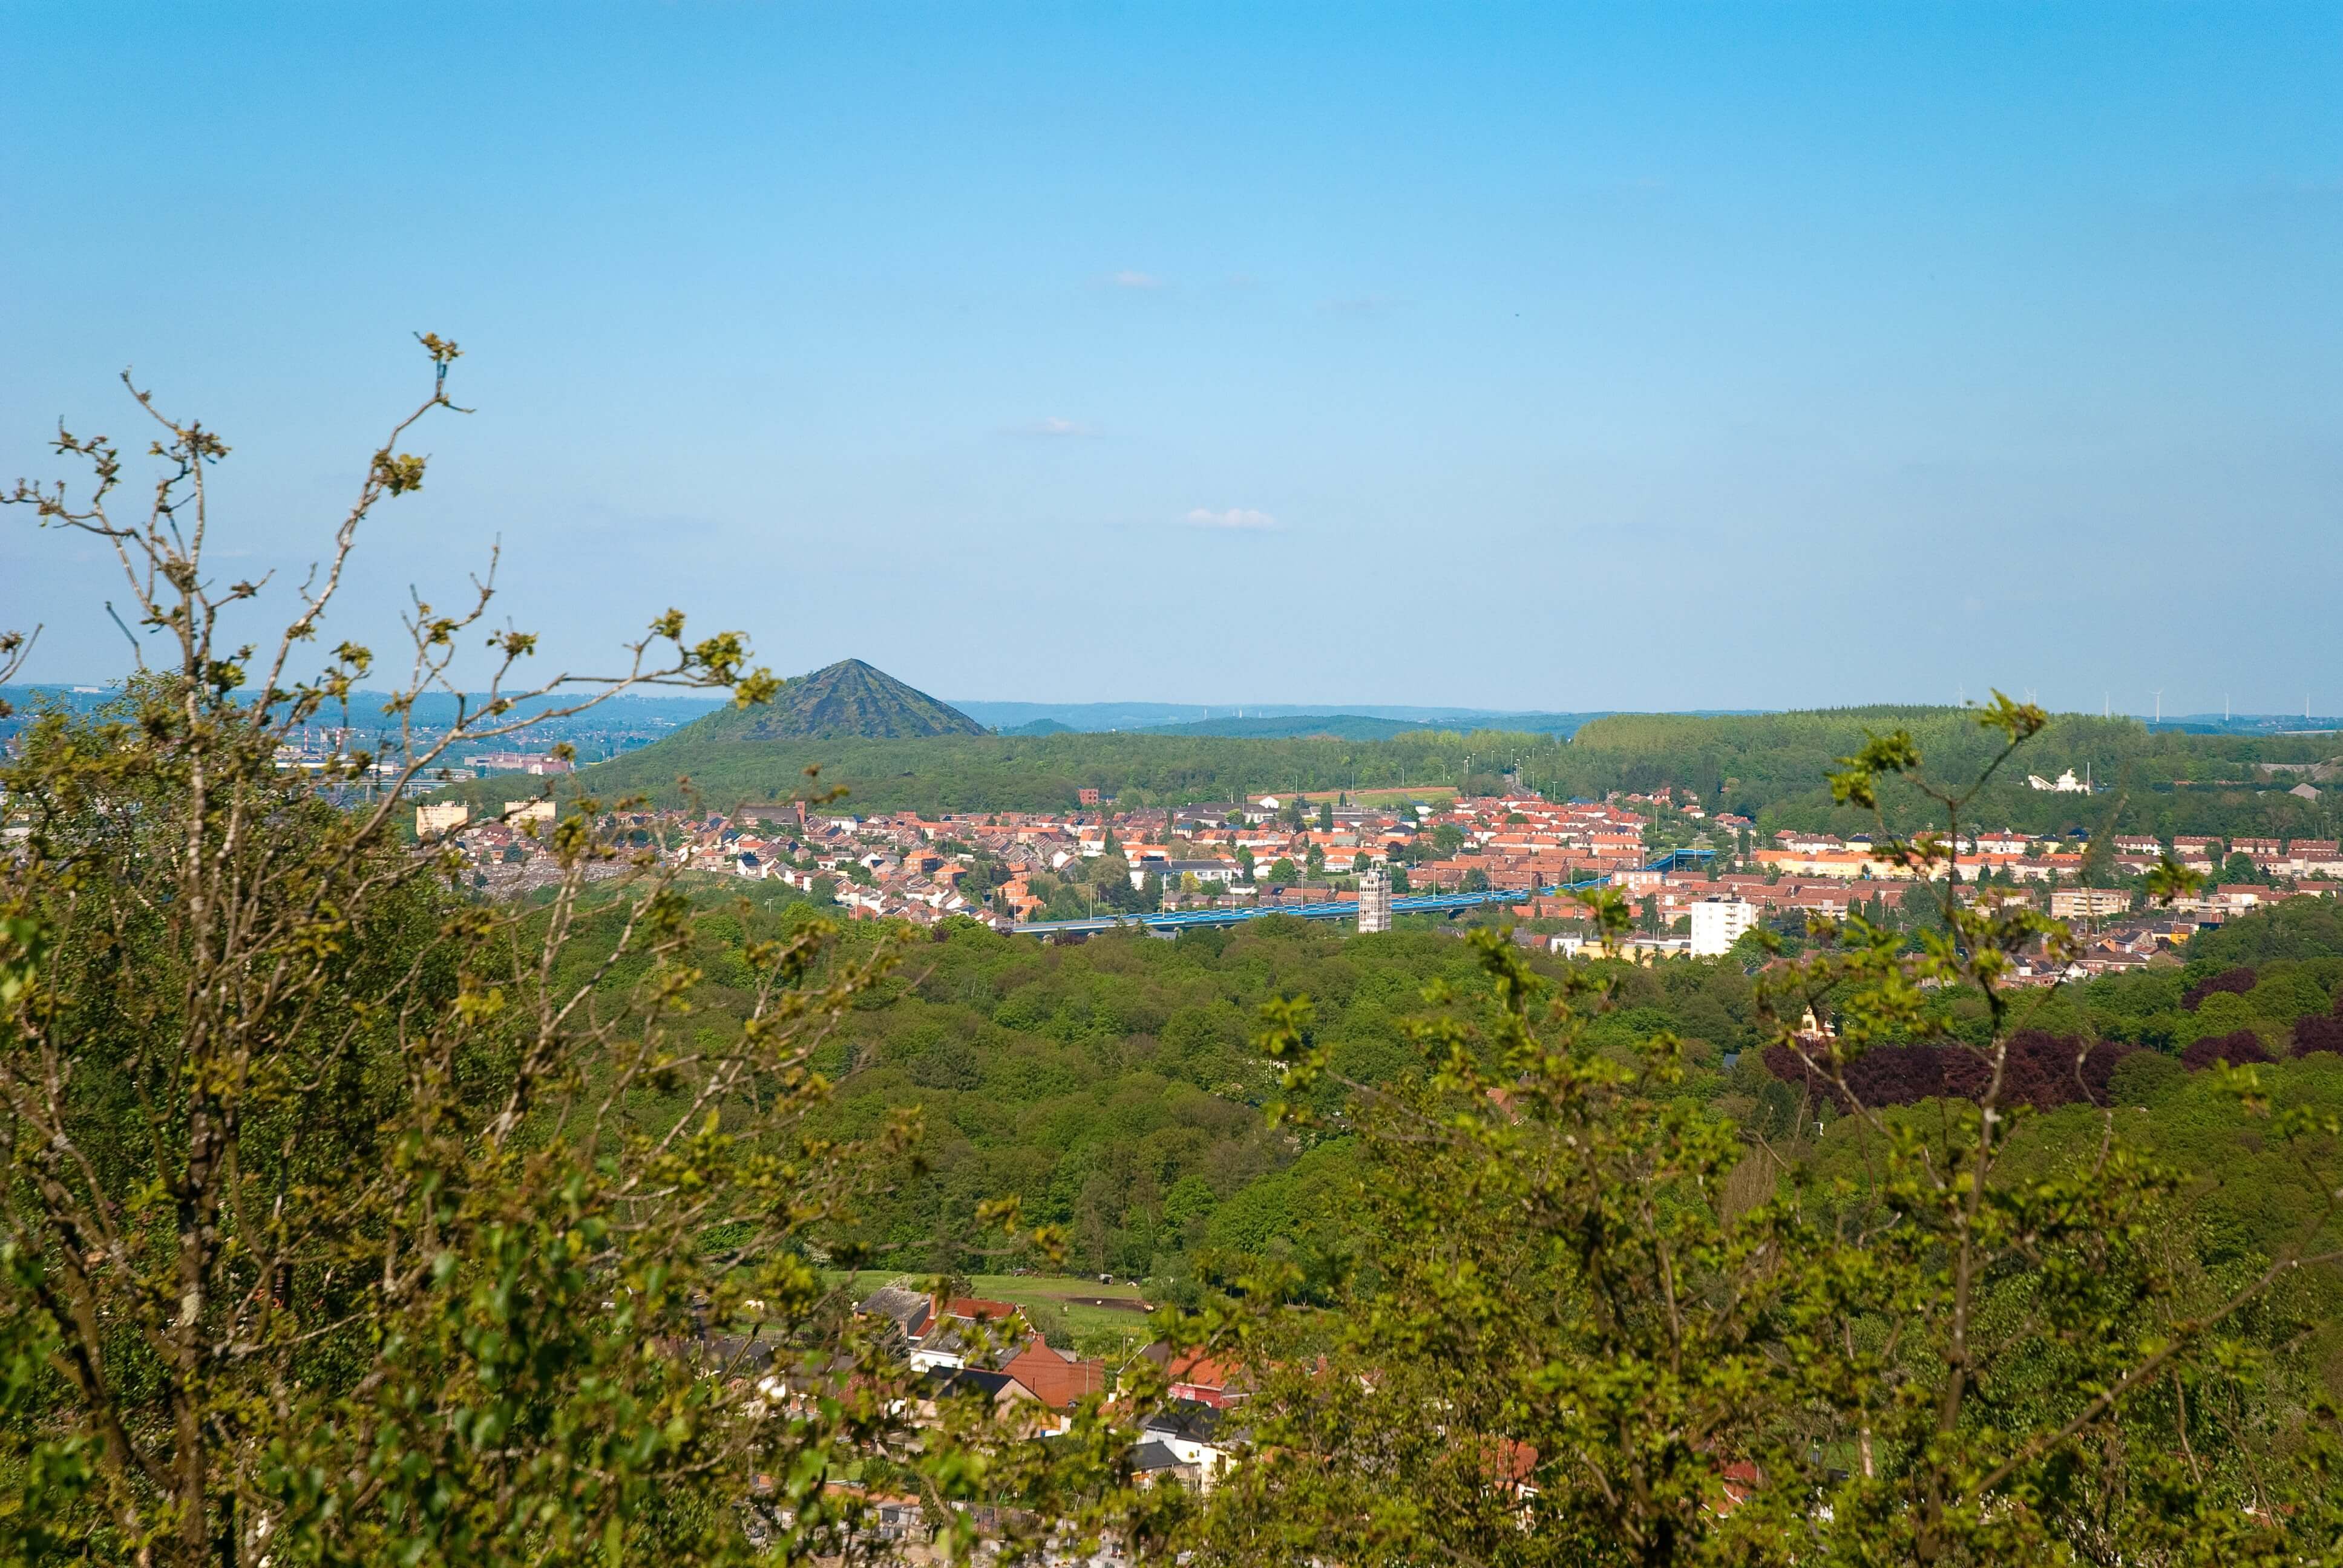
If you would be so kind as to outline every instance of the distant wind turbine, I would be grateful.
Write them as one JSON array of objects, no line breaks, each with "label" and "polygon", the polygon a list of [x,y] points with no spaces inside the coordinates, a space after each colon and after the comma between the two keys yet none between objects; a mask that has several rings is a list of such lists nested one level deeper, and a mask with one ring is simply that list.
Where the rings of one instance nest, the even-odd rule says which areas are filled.
[{"label": "distant wind turbine", "polygon": [[2161,689],[2155,689],[2152,693],[2155,699],[2155,716],[2156,721],[2160,722],[2160,709]]}]

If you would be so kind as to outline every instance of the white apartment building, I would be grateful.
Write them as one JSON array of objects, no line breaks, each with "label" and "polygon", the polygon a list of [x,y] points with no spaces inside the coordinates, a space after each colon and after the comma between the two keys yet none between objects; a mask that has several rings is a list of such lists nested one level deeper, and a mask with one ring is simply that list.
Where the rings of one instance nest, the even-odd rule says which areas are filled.
[{"label": "white apartment building", "polygon": [[1690,952],[1693,957],[1719,957],[1729,951],[1736,940],[1757,923],[1757,906],[1738,899],[1712,898],[1692,903],[1689,910],[1690,926]]}]

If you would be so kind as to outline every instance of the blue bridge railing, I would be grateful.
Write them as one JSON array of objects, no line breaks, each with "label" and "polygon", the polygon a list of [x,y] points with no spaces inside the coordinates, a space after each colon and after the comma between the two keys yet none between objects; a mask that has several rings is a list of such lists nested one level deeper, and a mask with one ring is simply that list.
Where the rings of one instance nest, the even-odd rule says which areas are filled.
[{"label": "blue bridge railing", "polygon": [[[1356,900],[1339,902],[1111,915],[1079,920],[1035,922],[1014,926],[1015,932],[1033,935],[1089,934],[1135,925],[1152,930],[1177,930],[1184,928],[1231,926],[1278,914],[1321,920],[1354,919],[1360,908]],[[1530,898],[1580,891],[1602,885],[1606,879],[1594,879],[1547,888],[1396,896],[1393,900],[1393,915],[1414,913],[1453,913],[1493,903],[1518,902]],[[1713,859],[1714,849],[1671,849],[1651,859],[1644,869],[1668,871]]]}]

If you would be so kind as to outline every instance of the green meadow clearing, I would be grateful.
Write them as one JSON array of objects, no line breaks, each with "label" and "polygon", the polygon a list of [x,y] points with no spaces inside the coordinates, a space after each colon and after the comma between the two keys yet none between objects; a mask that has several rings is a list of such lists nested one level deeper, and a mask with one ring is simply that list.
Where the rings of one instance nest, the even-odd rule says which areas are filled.
[{"label": "green meadow clearing", "polygon": [[[1123,1282],[1102,1285],[1095,1276],[999,1274],[972,1276],[969,1282],[976,1297],[1011,1303],[1023,1310],[1029,1321],[1054,1346],[1104,1359],[1112,1369],[1152,1340],[1145,1308],[1149,1305],[1139,1288]],[[884,1284],[900,1282],[918,1290],[934,1277],[900,1271],[863,1270],[851,1274],[850,1289],[857,1301]],[[850,1277],[840,1271],[835,1278],[848,1285]],[[1129,1305],[1102,1305],[1103,1301]]]}]

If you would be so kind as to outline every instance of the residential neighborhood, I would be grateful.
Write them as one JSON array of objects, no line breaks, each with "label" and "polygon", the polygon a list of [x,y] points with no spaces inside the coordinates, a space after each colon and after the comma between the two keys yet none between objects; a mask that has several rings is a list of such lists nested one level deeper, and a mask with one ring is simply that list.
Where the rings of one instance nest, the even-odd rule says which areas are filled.
[{"label": "residential neighborhood", "polygon": [[[1062,920],[1213,910],[1262,912],[1356,903],[1362,873],[1382,871],[1395,892],[1520,893],[1485,907],[1516,924],[1520,941],[1574,953],[1586,942],[1584,890],[1613,887],[1632,901],[1639,921],[1626,946],[1637,959],[1722,956],[1761,924],[1795,931],[1805,919],[1892,918],[1903,910],[1918,871],[1889,846],[1863,837],[1781,829],[1761,846],[1746,816],[1706,813],[1686,791],[1668,790],[1552,802],[1534,794],[1375,803],[1269,796],[1236,803],[1118,810],[1108,801],[1069,812],[849,815],[787,806],[748,806],[729,813],[639,810],[605,824],[622,839],[687,872],[784,884],[859,920],[898,920],[929,927],[959,916],[1009,932]],[[1966,899],[2021,900],[2084,929],[2087,952],[2059,971],[2020,974],[2036,984],[2137,967],[2209,924],[2283,900],[2343,891],[2343,849],[2336,839],[2116,836],[2090,878],[2086,843],[1978,829],[1947,846]],[[417,841],[462,856],[477,889],[495,897],[550,884],[558,871],[539,843],[557,807],[538,799],[475,821],[460,803],[417,808]],[[2143,879],[2167,856],[2203,883],[2167,905],[2146,900]],[[597,877],[622,874],[623,860],[592,867]]]},{"label": "residential neighborhood", "polygon": [[[914,1425],[934,1424],[943,1400],[970,1396],[993,1405],[1030,1435],[1047,1438],[1069,1430],[1074,1410],[1087,1400],[1129,1398],[1128,1388],[1116,1389],[1128,1364],[1111,1378],[1106,1362],[1051,1345],[1013,1303],[975,1297],[949,1296],[902,1280],[880,1287],[857,1304],[858,1314],[883,1322],[889,1346],[920,1380]],[[1160,1342],[1142,1348],[1131,1362],[1150,1361],[1164,1378],[1168,1394],[1159,1410],[1136,1413],[1137,1437],[1129,1456],[1134,1473],[1148,1481],[1174,1482],[1208,1492],[1232,1458],[1238,1442],[1236,1412],[1247,1390],[1237,1372],[1209,1358],[1175,1352]]]}]

